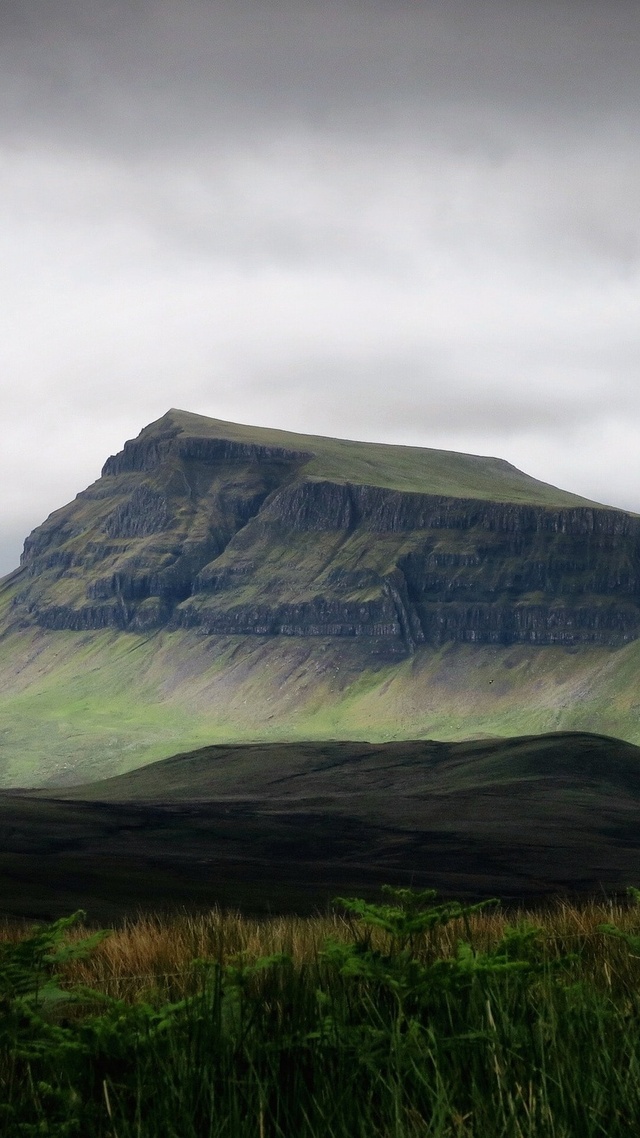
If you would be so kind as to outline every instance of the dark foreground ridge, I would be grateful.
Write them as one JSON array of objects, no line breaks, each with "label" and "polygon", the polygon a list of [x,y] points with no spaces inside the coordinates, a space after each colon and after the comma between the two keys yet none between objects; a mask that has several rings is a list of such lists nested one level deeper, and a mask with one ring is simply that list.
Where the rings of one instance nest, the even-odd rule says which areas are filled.
[{"label": "dark foreground ridge", "polygon": [[138,910],[221,904],[253,911],[308,911],[347,891],[373,895],[383,882],[436,888],[447,896],[492,897],[528,901],[560,893],[582,895],[621,890],[640,881],[640,748],[616,739],[581,733],[561,733],[510,739],[449,743],[414,741],[380,744],[345,742],[213,746],[156,763],[123,776],[80,787],[51,792],[4,792],[0,797],[0,880],[3,912],[49,918],[82,906],[97,920],[112,919]]},{"label": "dark foreground ridge", "polygon": [[193,628],[205,634],[311,637],[366,637],[391,658],[412,652],[417,645],[446,642],[620,645],[640,634],[640,518],[575,496],[530,478],[501,460],[440,451],[333,440],[236,425],[172,410],[106,461],[100,480],[52,515],[26,539],[14,612],[18,620],[48,629],[117,629],[136,632],[161,628]]}]

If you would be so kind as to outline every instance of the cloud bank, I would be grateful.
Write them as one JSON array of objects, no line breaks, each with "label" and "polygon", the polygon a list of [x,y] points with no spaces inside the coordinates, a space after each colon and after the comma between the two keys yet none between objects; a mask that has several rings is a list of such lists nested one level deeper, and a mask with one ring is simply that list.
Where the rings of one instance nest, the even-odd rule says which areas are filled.
[{"label": "cloud bank", "polygon": [[600,500],[640,511],[640,321],[640,158],[638,154],[640,11],[636,3],[491,2],[406,0],[234,0],[137,0],[6,0],[0,17],[0,265],[4,507],[0,537],[0,573],[15,566],[25,533],[97,476],[105,457],[172,405],[230,420],[311,432],[497,454],[538,477]]}]

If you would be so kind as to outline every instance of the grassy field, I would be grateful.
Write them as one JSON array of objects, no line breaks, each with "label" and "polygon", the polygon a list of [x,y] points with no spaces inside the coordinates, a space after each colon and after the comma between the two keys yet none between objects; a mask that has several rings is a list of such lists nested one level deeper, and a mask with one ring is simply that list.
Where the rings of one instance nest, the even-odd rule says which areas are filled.
[{"label": "grassy field", "polygon": [[355,1138],[629,1138],[640,1127],[640,912],[636,893],[628,903],[594,902],[575,907],[559,902],[534,911],[472,908],[406,890],[389,892],[374,904],[345,899],[324,915],[258,921],[220,910],[125,922],[106,936],[68,921],[35,929],[8,924],[0,929],[0,995],[5,1013],[0,1027],[1,1127],[7,1136],[44,1134],[56,1138]]}]

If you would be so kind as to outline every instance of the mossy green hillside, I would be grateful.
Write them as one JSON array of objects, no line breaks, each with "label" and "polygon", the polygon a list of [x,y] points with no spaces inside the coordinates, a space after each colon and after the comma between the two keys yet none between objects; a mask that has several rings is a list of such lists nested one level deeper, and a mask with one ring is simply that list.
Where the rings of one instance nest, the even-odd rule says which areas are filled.
[{"label": "mossy green hillside", "polygon": [[640,667],[640,645],[637,641],[621,649],[583,648],[578,652],[560,647],[538,648],[450,644],[437,649],[422,647],[412,657],[393,663],[378,660],[362,642],[262,637],[206,637],[182,630],[157,632],[150,636],[122,634],[112,630],[79,633],[28,628],[6,632],[0,641],[1,780],[7,786],[83,781],[119,773],[172,754],[215,742],[351,738],[369,740],[413,738],[456,739],[530,734],[565,729],[594,731],[640,743],[640,698],[636,681]]}]

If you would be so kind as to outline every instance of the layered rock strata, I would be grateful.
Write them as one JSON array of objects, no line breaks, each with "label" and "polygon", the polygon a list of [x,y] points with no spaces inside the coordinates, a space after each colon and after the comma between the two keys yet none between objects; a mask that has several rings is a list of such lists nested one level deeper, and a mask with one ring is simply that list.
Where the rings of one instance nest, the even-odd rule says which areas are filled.
[{"label": "layered rock strata", "polygon": [[[350,478],[348,469],[323,477],[307,438],[299,446],[269,444],[262,439],[224,437],[223,424],[171,412],[106,461],[101,478],[35,530],[25,542],[15,614],[49,629],[117,629],[194,628],[205,634],[377,638],[392,654],[409,652],[418,644],[452,640],[502,644],[621,644],[640,635],[640,518],[615,509],[569,501],[569,496],[530,479],[532,501],[508,501],[498,484],[494,498],[474,494],[472,480],[465,496],[430,492],[429,478],[411,491]],[[485,484],[497,461],[469,458],[470,479],[485,460]]]}]

